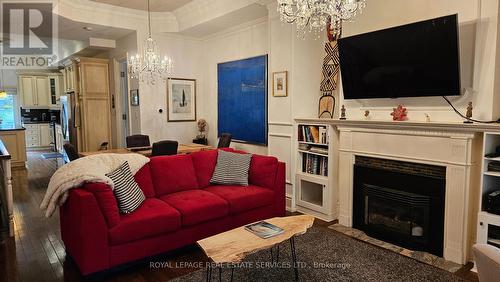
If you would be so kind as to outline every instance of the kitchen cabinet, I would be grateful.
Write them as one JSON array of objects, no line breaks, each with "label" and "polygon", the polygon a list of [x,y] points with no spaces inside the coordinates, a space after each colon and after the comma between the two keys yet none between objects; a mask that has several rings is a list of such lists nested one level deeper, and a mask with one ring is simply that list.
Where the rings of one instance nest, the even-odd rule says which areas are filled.
[{"label": "kitchen cabinet", "polygon": [[23,74],[19,76],[19,83],[20,93],[22,98],[21,105],[24,107],[37,106],[44,107],[55,106],[58,104],[57,101],[61,93],[61,83],[59,78],[59,74],[49,74],[31,75]]},{"label": "kitchen cabinet", "polygon": [[78,79],[77,72],[77,63],[73,61],[70,62],[70,63],[66,65],[63,71],[64,84],[64,88],[66,92],[68,92],[75,91],[77,86],[77,77]]},{"label": "kitchen cabinet", "polygon": [[25,141],[25,130],[18,128],[11,130],[0,130],[0,138],[4,144],[11,156],[11,161],[12,167],[24,167],[27,160],[26,148]]},{"label": "kitchen cabinet", "polygon": [[61,82],[60,76],[56,75],[50,75],[52,76],[48,76],[49,90],[49,96],[50,94],[49,101],[51,106],[54,106],[59,105],[59,98],[63,90]]},{"label": "kitchen cabinet", "polygon": [[52,141],[50,132],[50,128],[49,124],[25,124],[24,126],[26,129],[25,137],[26,141],[26,147],[29,148],[46,147],[50,147]]},{"label": "kitchen cabinet", "polygon": [[34,77],[35,83],[35,88],[37,100],[37,106],[49,106],[50,102],[49,86],[48,77],[44,76],[36,76]]},{"label": "kitchen cabinet", "polygon": [[70,87],[73,86],[76,97],[74,105],[71,105],[74,110],[75,118],[74,122],[77,134],[77,138],[78,151],[94,151],[99,150],[101,144],[105,142],[112,143],[111,130],[109,79],[109,60],[105,59],[89,58],[76,58],[66,72],[66,79],[69,83]]},{"label": "kitchen cabinet", "polygon": [[52,141],[51,137],[50,128],[49,124],[39,124],[40,138],[40,146],[43,147],[47,147],[51,146]]},{"label": "kitchen cabinet", "polygon": [[25,105],[36,105],[37,101],[37,97],[36,97],[34,81],[32,76],[20,76],[19,79],[19,85],[22,98],[22,104]]}]

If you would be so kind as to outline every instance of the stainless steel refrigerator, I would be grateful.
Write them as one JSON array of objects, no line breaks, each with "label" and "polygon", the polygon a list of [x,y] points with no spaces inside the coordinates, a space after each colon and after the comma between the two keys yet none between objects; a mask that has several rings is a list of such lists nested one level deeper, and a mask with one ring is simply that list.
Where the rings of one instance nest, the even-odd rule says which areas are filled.
[{"label": "stainless steel refrigerator", "polygon": [[[78,136],[77,132],[80,125],[80,117],[76,100],[77,98],[75,92],[69,92],[60,97],[61,112],[60,110],[61,117],[61,126],[63,138],[63,144],[70,143],[78,150]],[[64,151],[64,158],[67,159],[66,153]]]}]

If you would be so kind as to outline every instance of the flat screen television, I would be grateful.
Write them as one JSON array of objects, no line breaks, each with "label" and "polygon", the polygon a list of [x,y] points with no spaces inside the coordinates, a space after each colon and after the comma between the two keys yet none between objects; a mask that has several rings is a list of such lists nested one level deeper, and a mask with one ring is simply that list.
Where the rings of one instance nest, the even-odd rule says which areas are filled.
[{"label": "flat screen television", "polygon": [[457,14],[372,32],[343,38],[339,40],[340,62],[344,99],[396,98],[401,97],[419,97],[460,95],[460,73],[458,27],[458,19]]}]

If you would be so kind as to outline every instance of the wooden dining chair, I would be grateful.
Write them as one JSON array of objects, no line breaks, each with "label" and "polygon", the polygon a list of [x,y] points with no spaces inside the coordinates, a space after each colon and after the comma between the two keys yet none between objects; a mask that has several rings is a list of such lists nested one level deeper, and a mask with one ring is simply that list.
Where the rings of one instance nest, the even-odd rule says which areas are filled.
[{"label": "wooden dining chair", "polygon": [[63,146],[64,150],[66,153],[68,157],[69,161],[73,161],[79,158],[79,155],[77,150],[73,145],[69,143],[65,143]]},{"label": "wooden dining chair", "polygon": [[176,155],[177,153],[178,147],[178,143],[177,141],[165,140],[166,141],[161,141],[153,143],[152,150],[152,156],[172,155]]},{"label": "wooden dining chair", "polygon": [[229,133],[222,133],[221,137],[219,139],[218,146],[216,147],[221,148],[228,148],[230,145],[232,139],[232,135]]},{"label": "wooden dining chair", "polygon": [[144,135],[138,134],[137,135],[133,135],[129,136],[126,137],[126,144],[127,148],[140,147],[145,147],[150,146],[150,140],[148,135]]}]

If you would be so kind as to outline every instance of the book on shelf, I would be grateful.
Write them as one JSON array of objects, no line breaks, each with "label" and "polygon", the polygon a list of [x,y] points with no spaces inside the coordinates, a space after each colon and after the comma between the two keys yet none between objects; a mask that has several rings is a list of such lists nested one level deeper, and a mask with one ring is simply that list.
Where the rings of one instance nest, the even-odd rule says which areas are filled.
[{"label": "book on shelf", "polygon": [[283,233],[284,231],[283,229],[277,226],[272,224],[265,221],[259,221],[259,222],[251,224],[245,226],[245,230],[246,230],[260,237],[261,238],[265,239],[276,236]]},{"label": "book on shelf", "polygon": [[299,142],[305,142],[323,144],[327,144],[328,142],[328,135],[326,126],[301,125],[299,125],[298,128],[298,138]]},{"label": "book on shelf", "polygon": [[328,176],[328,158],[323,156],[313,155],[305,153],[303,156],[302,161],[302,171],[305,173],[324,176]]},{"label": "book on shelf", "polygon": [[328,155],[328,148],[324,147],[311,146],[309,149],[309,151],[315,153]]}]

